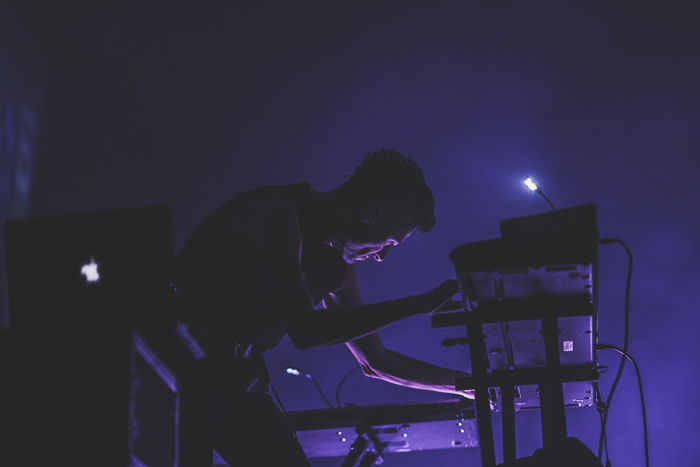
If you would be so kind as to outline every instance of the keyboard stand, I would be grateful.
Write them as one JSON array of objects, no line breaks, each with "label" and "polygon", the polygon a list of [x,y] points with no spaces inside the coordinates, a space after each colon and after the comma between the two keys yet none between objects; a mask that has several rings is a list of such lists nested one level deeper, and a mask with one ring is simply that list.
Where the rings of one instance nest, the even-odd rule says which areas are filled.
[{"label": "keyboard stand", "polygon": [[[462,245],[449,254],[462,290],[462,312],[433,314],[433,327],[466,326],[466,339],[458,337],[444,341],[444,345],[469,344],[472,376],[456,380],[456,389],[474,389],[476,397],[476,412],[483,467],[495,467],[496,461],[490,411],[500,409],[502,416],[503,460],[507,463],[516,461],[515,411],[525,408],[540,408],[544,449],[554,451],[567,439],[565,405],[593,406],[594,389],[598,376],[595,366],[594,346],[597,338],[598,236],[596,208],[593,203],[531,216],[503,220],[500,224],[501,237]],[[562,383],[581,383],[568,386],[566,395]],[[535,384],[538,392],[525,394]]]},{"label": "keyboard stand", "polygon": [[522,385],[537,385],[541,410],[543,441],[545,447],[555,446],[561,443],[567,436],[564,408],[565,404],[562,386],[564,382],[596,381],[599,375],[592,365],[561,366],[559,357],[560,337],[557,319],[575,316],[584,316],[595,311],[593,305],[572,307],[572,299],[565,297],[560,300],[562,313],[556,315],[557,297],[548,297],[545,302],[529,301],[530,309],[525,309],[521,315],[531,319],[538,315],[536,310],[540,310],[539,317],[546,358],[546,366],[534,368],[510,369],[494,372],[489,369],[483,356],[488,352],[484,339],[484,325],[490,323],[502,323],[513,318],[509,304],[504,304],[502,312],[498,313],[493,305],[487,312],[478,311],[433,315],[433,327],[455,326],[459,323],[467,327],[467,342],[470,346],[472,376],[458,379],[455,387],[462,390],[474,389],[476,394],[476,412],[483,467],[492,467],[496,465],[496,461],[491,419],[493,400],[489,388],[499,388],[502,420],[503,460],[507,462],[516,460],[515,423],[515,387]]}]

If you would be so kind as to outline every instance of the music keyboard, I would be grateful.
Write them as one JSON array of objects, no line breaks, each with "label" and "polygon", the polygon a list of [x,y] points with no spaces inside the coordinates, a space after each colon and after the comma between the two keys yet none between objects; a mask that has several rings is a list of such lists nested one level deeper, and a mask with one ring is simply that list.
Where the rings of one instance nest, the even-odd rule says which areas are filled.
[{"label": "music keyboard", "polygon": [[478,441],[474,411],[472,402],[464,399],[433,402],[385,404],[327,409],[306,410],[287,413],[287,418],[307,456],[312,457],[325,457],[348,456],[351,445],[358,435],[357,427],[371,427],[383,447],[382,453],[399,452],[407,452],[417,450],[451,449],[478,446]]}]

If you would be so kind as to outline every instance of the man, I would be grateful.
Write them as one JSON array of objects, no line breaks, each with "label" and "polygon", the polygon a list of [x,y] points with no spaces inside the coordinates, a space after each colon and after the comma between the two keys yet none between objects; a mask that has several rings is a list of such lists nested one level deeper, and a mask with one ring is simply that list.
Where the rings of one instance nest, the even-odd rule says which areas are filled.
[{"label": "man", "polygon": [[[440,309],[457,291],[456,281],[449,280],[422,294],[375,304],[362,304],[353,263],[370,259],[382,262],[392,248],[399,246],[417,231],[428,232],[434,226],[433,197],[420,169],[413,160],[394,150],[379,150],[366,156],[364,161],[343,185],[327,193],[312,191],[307,183],[288,186],[266,187],[240,195],[217,209],[191,236],[176,259],[175,282],[182,312],[193,334],[203,343],[207,356],[183,392],[183,466],[200,467],[208,464],[212,446],[233,466],[309,466],[306,459],[268,393],[269,381],[262,355],[287,335],[298,349],[345,343],[358,361],[366,375],[404,386],[472,396],[455,390],[454,379],[466,374],[434,366],[385,349],[376,331],[403,318]],[[198,445],[188,427],[202,435]],[[313,309],[318,303],[331,310],[323,311]]]}]

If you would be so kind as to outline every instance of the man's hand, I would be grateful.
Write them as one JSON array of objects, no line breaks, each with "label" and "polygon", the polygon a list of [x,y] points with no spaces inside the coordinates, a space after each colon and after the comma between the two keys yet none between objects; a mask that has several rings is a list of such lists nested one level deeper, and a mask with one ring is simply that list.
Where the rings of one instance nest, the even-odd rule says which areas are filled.
[{"label": "man's hand", "polygon": [[444,303],[441,307],[437,309],[434,313],[441,313],[450,312],[458,310],[463,310],[463,306],[461,301],[458,301],[451,299]]},{"label": "man's hand", "polygon": [[458,282],[455,280],[447,280],[423,295],[426,299],[427,306],[424,313],[431,313],[441,308],[451,301],[452,296],[459,292]]},{"label": "man's hand", "polygon": [[473,390],[456,390],[456,394],[457,394],[466,398],[471,399],[475,399],[475,391]]}]

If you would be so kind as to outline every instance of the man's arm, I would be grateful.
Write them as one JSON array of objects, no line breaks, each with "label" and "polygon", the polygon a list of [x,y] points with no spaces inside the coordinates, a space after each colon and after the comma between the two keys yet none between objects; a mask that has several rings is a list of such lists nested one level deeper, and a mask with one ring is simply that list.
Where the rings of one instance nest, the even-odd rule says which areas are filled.
[{"label": "man's arm", "polygon": [[431,312],[439,308],[457,292],[456,281],[446,281],[427,293],[374,304],[340,304],[333,313],[324,313],[314,310],[301,264],[302,241],[295,208],[284,198],[269,198],[247,207],[250,212],[241,216],[248,222],[237,231],[247,232],[244,236],[255,251],[259,263],[256,267],[261,274],[264,287],[263,306],[266,312],[277,314],[286,326],[289,336],[296,347],[303,350],[319,346],[341,343],[362,337],[401,319],[417,314]]},{"label": "man's arm", "polygon": [[[469,376],[469,373],[439,367],[407,356],[389,349],[384,346],[378,333],[373,333],[364,337],[347,342],[347,346],[358,362],[366,376],[383,380],[391,383],[413,388],[461,395],[471,398],[475,397],[473,391],[460,391],[455,389],[455,382],[457,378]],[[324,307],[329,308],[344,304],[358,305],[362,303],[355,271],[352,266],[348,266],[346,277],[341,288],[323,301]]]},{"label": "man's arm", "polygon": [[379,335],[375,333],[365,337],[348,342],[346,344],[360,364],[366,376],[382,380],[390,383],[413,388],[460,395],[470,398],[474,398],[474,392],[470,390],[461,391],[455,389],[455,379],[469,376],[468,373],[436,366],[429,363],[412,358],[384,347]]}]

